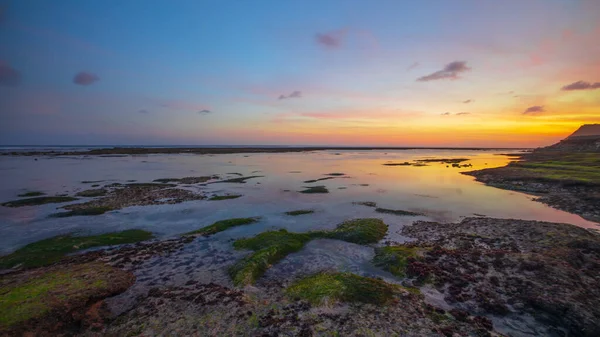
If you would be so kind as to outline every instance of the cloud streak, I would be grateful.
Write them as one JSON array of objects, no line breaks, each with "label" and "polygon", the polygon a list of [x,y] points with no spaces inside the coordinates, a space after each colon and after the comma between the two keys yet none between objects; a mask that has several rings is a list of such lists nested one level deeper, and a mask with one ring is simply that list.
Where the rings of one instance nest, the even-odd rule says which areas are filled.
[{"label": "cloud streak", "polygon": [[302,92],[300,91],[294,91],[287,95],[288,96],[283,95],[283,94],[278,97],[279,100],[294,98],[301,98],[302,96]]},{"label": "cloud streak", "polygon": [[532,106],[528,108],[522,113],[525,114],[534,114],[538,113],[545,112],[545,110],[544,106]]},{"label": "cloud streak", "polygon": [[445,116],[452,116],[450,115],[458,116],[469,115],[472,113],[468,112],[461,112],[453,114],[449,112],[445,112],[440,115]]},{"label": "cloud streak", "polygon": [[472,99],[469,99],[462,102],[465,104],[471,103],[474,101]]},{"label": "cloud streak", "polygon": [[315,41],[318,45],[327,49],[336,49],[341,47],[344,38],[346,34],[346,30],[339,30],[341,31],[336,31],[325,33],[317,33],[315,36]]},{"label": "cloud streak", "polygon": [[560,90],[566,91],[585,90],[589,90],[600,89],[600,82],[590,83],[591,82],[582,81],[578,81],[564,86]]},{"label": "cloud streak", "polygon": [[466,61],[455,61],[448,64],[441,70],[435,72],[431,74],[418,78],[417,81],[423,82],[436,80],[449,79],[454,80],[459,78],[459,74],[469,71],[471,68],[467,66]]},{"label": "cloud streak", "polygon": [[15,69],[3,61],[0,60],[0,85],[5,86],[16,86],[20,84],[21,78],[20,72]]},{"label": "cloud streak", "polygon": [[198,111],[198,114],[203,115],[211,114],[213,112],[207,109],[203,109],[203,110]]},{"label": "cloud streak", "polygon": [[73,77],[73,83],[78,85],[87,86],[92,84],[96,82],[101,79],[95,74],[83,71],[78,73]]}]

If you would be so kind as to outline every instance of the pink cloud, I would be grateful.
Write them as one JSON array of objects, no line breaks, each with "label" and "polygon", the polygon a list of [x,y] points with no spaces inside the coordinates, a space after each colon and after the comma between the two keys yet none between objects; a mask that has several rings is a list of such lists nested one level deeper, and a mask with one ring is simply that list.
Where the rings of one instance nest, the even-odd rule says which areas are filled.
[{"label": "pink cloud", "polygon": [[465,61],[455,61],[448,64],[441,70],[435,72],[431,74],[418,78],[417,81],[428,81],[445,79],[449,79],[454,80],[459,78],[458,74],[471,70],[471,68],[467,66]]},{"label": "pink cloud", "polygon": [[5,62],[0,59],[0,85],[7,86],[16,86],[20,83],[21,77],[20,72],[15,69]]},{"label": "pink cloud", "polygon": [[317,44],[325,48],[330,49],[335,49],[340,48],[345,37],[347,32],[346,30],[337,30],[339,31],[334,31],[326,33],[317,33],[315,36],[315,40]]},{"label": "pink cloud", "polygon": [[83,71],[76,74],[73,79],[73,83],[80,85],[86,86],[90,85],[101,79],[95,74]]}]

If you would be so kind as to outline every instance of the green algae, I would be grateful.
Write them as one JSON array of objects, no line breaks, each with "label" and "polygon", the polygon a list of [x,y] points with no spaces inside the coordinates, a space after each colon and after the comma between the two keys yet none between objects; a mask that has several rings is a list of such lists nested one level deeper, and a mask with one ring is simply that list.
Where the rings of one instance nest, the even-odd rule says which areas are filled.
[{"label": "green algae", "polygon": [[201,176],[199,177],[194,177],[172,178],[165,178],[157,179],[153,180],[153,182],[162,183],[171,183],[173,182],[183,184],[194,184],[203,183],[209,181],[209,180],[217,178],[216,176]]},{"label": "green algae", "polygon": [[76,216],[91,216],[100,215],[113,210],[113,208],[104,206],[91,206],[93,207],[88,207],[75,209],[70,211],[55,213],[48,216],[53,217],[60,218]]},{"label": "green algae", "polygon": [[424,214],[422,214],[413,212],[402,210],[397,210],[382,208],[376,208],[375,211],[379,213],[391,214],[401,216],[420,216]]},{"label": "green algae", "polygon": [[245,285],[252,284],[259,278],[273,265],[290,254],[303,248],[305,244],[314,239],[324,238],[341,240],[358,244],[368,244],[375,243],[384,238],[387,233],[387,225],[379,219],[357,219],[346,221],[338,225],[333,231],[316,231],[305,233],[293,233],[283,229],[275,231],[264,232],[253,237],[236,240],[233,245],[235,249],[246,249],[254,252],[237,263],[228,270],[235,285]]},{"label": "green algae", "polygon": [[289,286],[286,290],[286,294],[291,298],[299,298],[307,301],[315,305],[324,305],[339,302],[355,302],[382,305],[388,304],[394,299],[396,294],[400,287],[395,285],[389,284],[381,280],[372,278],[359,276],[351,273],[335,273],[323,272],[300,279]]},{"label": "green algae", "polygon": [[107,192],[107,190],[105,189],[88,189],[90,190],[86,190],[76,193],[76,196],[83,197],[93,197],[104,196]]},{"label": "green algae", "polygon": [[427,249],[423,248],[403,246],[388,246],[386,247],[379,247],[375,249],[375,255],[373,259],[373,264],[399,277],[406,277],[406,270],[409,258],[416,258]]},{"label": "green algae", "polygon": [[202,228],[194,231],[189,232],[183,235],[198,235],[209,236],[226,230],[230,228],[245,225],[251,224],[256,222],[261,218],[257,217],[252,217],[250,218],[235,218],[217,221],[211,225]]},{"label": "green algae", "polygon": [[310,187],[305,187],[305,190],[299,191],[300,193],[311,194],[325,193],[329,193],[328,189],[324,186],[314,186]]},{"label": "green algae", "polygon": [[10,268],[19,265],[27,268],[48,265],[57,262],[63,257],[68,254],[76,251],[94,247],[115,245],[133,243],[150,239],[153,237],[152,233],[141,230],[128,230],[119,232],[90,236],[74,236],[70,234],[58,236],[32,243],[25,246],[8,255],[0,257],[0,268]]},{"label": "green algae", "polygon": [[320,178],[311,180],[307,180],[303,182],[305,183],[314,183],[320,181],[334,179],[337,177],[323,177],[325,178]]},{"label": "green algae", "polygon": [[49,196],[43,197],[37,197],[15,200],[3,203],[0,205],[7,207],[17,207],[30,206],[34,206],[52,203],[61,203],[73,201],[78,200],[77,198],[65,196]]},{"label": "green algae", "polygon": [[210,201],[217,201],[224,200],[235,199],[240,197],[243,195],[215,195],[208,199]]},{"label": "green algae", "polygon": [[278,231],[271,231],[262,233],[252,238],[242,239],[235,241],[233,245],[235,249],[244,249],[253,250],[254,252],[234,265],[229,269],[229,273],[235,285],[245,285],[252,284],[268,270],[271,265],[279,261],[291,253],[296,252],[303,248],[306,243],[312,239],[311,234],[299,233],[290,233],[283,229]]},{"label": "green algae", "polygon": [[[72,310],[74,306],[83,308],[89,300],[108,295],[116,291],[123,291],[129,282],[130,278],[126,272],[101,263],[93,263],[67,267],[26,279],[7,283],[0,286],[0,293],[2,297],[0,301],[0,331],[12,328],[33,319],[41,319],[58,310]],[[119,285],[114,285],[115,279],[119,279]]]},{"label": "green algae", "polygon": [[369,201],[365,201],[363,202],[353,202],[354,205],[360,205],[370,207],[377,207],[377,206],[376,202]]},{"label": "green algae", "polygon": [[308,214],[314,213],[314,210],[310,210],[309,209],[305,210],[298,210],[285,212],[286,215],[295,216],[303,215]]},{"label": "green algae", "polygon": [[35,197],[45,195],[45,193],[40,191],[29,191],[31,192],[26,192],[18,195],[18,197]]},{"label": "green algae", "polygon": [[215,183],[246,183],[246,181],[250,179],[263,177],[265,176],[253,175],[255,176],[250,176],[235,178],[228,179],[214,182]]}]

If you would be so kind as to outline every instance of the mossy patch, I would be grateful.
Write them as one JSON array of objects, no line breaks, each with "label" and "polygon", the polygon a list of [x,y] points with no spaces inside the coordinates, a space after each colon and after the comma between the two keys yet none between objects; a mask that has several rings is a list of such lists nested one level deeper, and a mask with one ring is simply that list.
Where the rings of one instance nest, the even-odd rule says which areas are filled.
[{"label": "mossy patch", "polygon": [[368,201],[364,201],[366,202],[353,202],[354,205],[361,205],[369,207],[377,207],[377,206],[376,202]]},{"label": "mossy patch", "polygon": [[304,210],[298,210],[285,212],[286,215],[295,216],[303,215],[308,214],[314,213],[314,210],[311,210],[308,209]]},{"label": "mossy patch", "polygon": [[377,279],[359,276],[351,273],[332,273],[324,272],[300,279],[289,286],[286,290],[287,295],[292,298],[298,298],[306,300],[315,305],[324,305],[339,302],[356,302],[383,305],[390,303],[394,298],[400,287],[395,285],[389,284],[381,280]]},{"label": "mossy patch", "polygon": [[256,222],[260,219],[257,217],[252,217],[250,218],[235,218],[217,221],[211,225],[202,228],[194,231],[189,232],[183,235],[198,235],[209,236],[226,230],[230,228],[245,225],[251,224]]},{"label": "mossy patch", "polygon": [[240,197],[243,195],[215,195],[208,199],[210,201],[217,201],[224,200],[235,199]]},{"label": "mossy patch", "polygon": [[76,196],[85,197],[97,197],[106,195],[107,191],[106,189],[88,189],[90,190],[85,190],[77,193]]},{"label": "mossy patch", "polygon": [[[80,265],[62,267],[46,273],[29,275],[24,278],[9,277],[0,283],[0,292],[2,296],[0,302],[0,332],[14,331],[16,336],[19,328],[33,330],[40,328],[38,324],[43,325],[51,325],[56,317],[48,317],[52,315],[64,317],[67,322],[70,318],[70,311],[79,310],[85,310],[90,300],[97,300],[123,291],[133,284],[134,278],[130,273],[99,263],[91,263]],[[32,326],[23,326],[27,323],[37,323]]]},{"label": "mossy patch", "polygon": [[36,191],[31,191],[29,192],[23,193],[18,195],[18,197],[35,197],[45,195],[45,193],[44,192]]},{"label": "mossy patch", "polygon": [[235,285],[246,285],[254,283],[254,281],[263,275],[271,265],[279,261],[289,254],[298,251],[303,248],[306,243],[312,239],[311,234],[299,233],[290,233],[283,229],[278,231],[271,231],[262,233],[252,238],[240,239],[234,242],[234,248],[239,249],[246,249],[256,251],[229,268],[229,273]]},{"label": "mossy patch", "polygon": [[471,160],[467,158],[431,158],[429,159],[422,159],[416,160],[416,162],[427,163],[431,163],[436,162],[444,164],[458,164],[467,161]]},{"label": "mossy patch", "polygon": [[381,240],[386,236],[388,227],[381,219],[373,218],[362,218],[360,219],[355,219],[346,221],[338,225],[336,229],[332,231],[321,232],[321,237],[331,238],[358,244],[367,244],[376,243]]},{"label": "mossy patch", "polygon": [[94,207],[90,206],[92,207],[78,208],[70,211],[55,213],[48,216],[53,217],[60,218],[76,216],[91,216],[100,215],[113,210],[112,208],[103,206]]},{"label": "mossy patch", "polygon": [[391,214],[401,216],[421,216],[422,214],[409,211],[401,210],[397,210],[382,208],[376,208],[376,210],[375,211],[379,213]]},{"label": "mossy patch", "polygon": [[167,178],[155,179],[154,182],[161,183],[171,183],[173,182],[183,184],[194,184],[203,183],[208,181],[212,179],[216,179],[219,177],[215,176],[201,176],[199,177],[195,177],[173,178]]},{"label": "mossy patch", "polygon": [[406,162],[402,162],[398,163],[385,163],[382,165],[387,166],[412,166],[413,164],[414,163]]},{"label": "mossy patch", "polygon": [[230,268],[229,272],[234,284],[239,285],[251,284],[261,277],[271,265],[279,261],[289,254],[301,250],[310,240],[322,238],[335,239],[360,244],[366,244],[375,243],[384,238],[387,232],[387,225],[379,219],[356,219],[340,223],[334,231],[316,231],[305,233],[292,233],[283,229],[276,231],[268,231],[251,238],[239,239],[233,243],[234,249],[247,249],[255,252],[243,259]]},{"label": "mossy patch", "polygon": [[299,191],[301,193],[310,194],[325,193],[329,193],[328,189],[324,186],[314,186],[310,187],[305,187],[305,190]]},{"label": "mossy patch", "polygon": [[320,178],[311,180],[307,180],[303,182],[305,183],[314,183],[320,181],[334,179],[337,177],[323,177],[325,178]]},{"label": "mossy patch", "polygon": [[406,277],[406,270],[409,258],[415,258],[419,256],[426,249],[422,248],[403,246],[388,246],[386,247],[382,247],[376,248],[373,263],[377,266],[399,277]]},{"label": "mossy patch", "polygon": [[263,177],[265,176],[253,175],[255,176],[250,176],[235,178],[228,179],[214,182],[215,183],[246,183],[246,181],[250,179]]},{"label": "mossy patch", "polygon": [[[128,186],[135,187],[147,188],[148,187],[152,188],[153,187],[176,187],[176,184],[162,183],[129,183],[125,184]],[[111,185],[117,187],[117,186],[121,186],[121,184],[116,183]]]},{"label": "mossy patch", "polygon": [[37,197],[15,200],[3,203],[0,205],[7,207],[17,207],[30,206],[34,206],[53,203],[61,203],[73,201],[78,200],[77,198],[65,196],[49,196],[43,197]]},{"label": "mossy patch", "polygon": [[8,255],[0,257],[0,268],[10,268],[20,264],[27,268],[48,265],[57,262],[65,255],[76,251],[94,247],[133,243],[150,239],[153,237],[152,233],[141,230],[128,230],[120,232],[110,233],[93,236],[84,236],[62,235],[29,244]]}]

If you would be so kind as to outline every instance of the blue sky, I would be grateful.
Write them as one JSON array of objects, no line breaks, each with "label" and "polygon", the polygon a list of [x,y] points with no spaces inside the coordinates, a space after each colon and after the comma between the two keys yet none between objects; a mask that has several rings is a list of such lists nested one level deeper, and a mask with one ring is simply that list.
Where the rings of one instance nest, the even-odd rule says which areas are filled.
[{"label": "blue sky", "polygon": [[[505,146],[535,145],[558,139],[581,123],[599,121],[600,92],[593,84],[600,81],[600,49],[592,42],[600,40],[600,2],[592,0],[456,1],[64,1],[3,1],[0,23],[0,144],[283,144]],[[579,80],[591,85],[577,90],[560,89]]]}]

